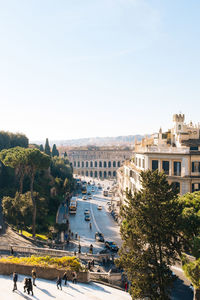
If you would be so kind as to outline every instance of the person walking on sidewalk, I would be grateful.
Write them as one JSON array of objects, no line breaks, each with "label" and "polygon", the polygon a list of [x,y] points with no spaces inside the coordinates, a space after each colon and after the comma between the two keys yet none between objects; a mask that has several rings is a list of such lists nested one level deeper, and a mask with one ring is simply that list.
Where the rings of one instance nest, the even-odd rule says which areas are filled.
[{"label": "person walking on sidewalk", "polygon": [[77,273],[75,272],[73,272],[72,277],[72,281],[75,285],[77,282]]},{"label": "person walking on sidewalk", "polygon": [[13,274],[13,281],[14,285],[13,288],[13,292],[18,289],[17,288],[18,275],[15,271]]},{"label": "person walking on sidewalk", "polygon": [[34,267],[32,271],[33,285],[36,286],[35,282],[36,278],[36,269]]},{"label": "person walking on sidewalk", "polygon": [[58,276],[57,279],[57,283],[56,281],[57,285],[57,289],[59,289],[59,286],[62,291],[62,281],[61,276]]},{"label": "person walking on sidewalk", "polygon": [[68,281],[67,273],[66,271],[63,276],[64,284],[67,285],[67,279]]}]

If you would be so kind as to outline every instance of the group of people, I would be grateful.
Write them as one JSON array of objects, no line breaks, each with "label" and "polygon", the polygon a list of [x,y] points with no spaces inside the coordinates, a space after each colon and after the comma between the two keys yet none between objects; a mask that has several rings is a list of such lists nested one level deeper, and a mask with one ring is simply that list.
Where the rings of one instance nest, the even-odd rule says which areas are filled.
[{"label": "group of people", "polygon": [[[29,295],[31,293],[33,296],[33,285],[36,286],[35,282],[36,278],[36,272],[35,267],[32,271],[32,279],[26,277],[24,280],[24,294],[26,291]],[[57,289],[61,289],[62,291],[62,279],[64,282],[65,287],[67,284],[68,279],[67,272],[65,272],[63,276],[64,277],[59,276],[57,277],[56,286],[57,284]],[[15,271],[13,274],[13,284],[14,284],[13,288],[13,292],[18,289],[17,288],[18,275]],[[74,271],[72,274],[72,281],[73,283],[77,283],[77,273]]]},{"label": "group of people", "polygon": [[[33,296],[33,285],[36,286],[35,282],[36,276],[36,272],[35,267],[32,271],[32,280],[31,278],[27,278],[27,276],[24,280],[24,292],[27,292],[29,295],[31,292]],[[18,275],[15,271],[13,274],[13,292],[18,289],[17,288]],[[33,284],[32,282],[33,279]]]},{"label": "group of people", "polygon": [[[63,276],[63,278],[60,276],[57,277],[57,282],[56,280],[57,288],[57,289],[61,289],[62,291],[62,280],[63,280],[66,287],[68,279],[67,272],[65,272]],[[72,281],[73,283],[77,283],[77,274],[78,273],[74,272],[72,274]]]}]

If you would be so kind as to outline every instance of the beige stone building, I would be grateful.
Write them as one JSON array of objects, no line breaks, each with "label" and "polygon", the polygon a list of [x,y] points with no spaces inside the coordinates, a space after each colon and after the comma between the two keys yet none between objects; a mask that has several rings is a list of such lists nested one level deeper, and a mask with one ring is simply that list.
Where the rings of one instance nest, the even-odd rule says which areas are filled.
[{"label": "beige stone building", "polygon": [[133,154],[132,150],[120,148],[89,147],[87,148],[75,148],[67,151],[69,159],[72,164],[74,170],[74,174],[84,176],[88,176],[94,178],[108,178],[112,179],[116,178],[116,172],[119,167],[121,167],[124,161],[131,158]]},{"label": "beige stone building", "polygon": [[132,159],[124,163],[123,167],[119,168],[117,173],[120,196],[122,200],[126,189],[133,191],[141,189],[140,176],[140,172],[149,169],[163,171],[167,176],[169,183],[173,183],[179,190],[180,194],[184,194],[188,192],[200,191],[200,125],[195,125],[191,122],[188,124],[185,123],[185,116],[182,114],[175,114],[173,117],[173,127],[166,132],[159,131],[157,134],[154,134],[150,137],[146,137],[140,142],[135,142],[135,150]]}]

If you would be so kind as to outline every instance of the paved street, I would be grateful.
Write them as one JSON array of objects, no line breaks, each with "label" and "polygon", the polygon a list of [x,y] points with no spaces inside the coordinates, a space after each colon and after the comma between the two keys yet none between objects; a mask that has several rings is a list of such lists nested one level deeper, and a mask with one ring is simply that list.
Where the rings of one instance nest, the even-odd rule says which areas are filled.
[{"label": "paved street", "polygon": [[[92,196],[92,200],[82,200],[82,195],[78,195],[78,200],[77,211],[76,215],[70,215],[70,226],[71,230],[74,234],[77,233],[80,237],[80,243],[82,247],[82,252],[88,252],[90,244],[93,244],[94,248],[94,253],[98,252],[102,249],[104,249],[104,244],[99,242],[95,242],[95,233],[98,231],[103,233],[105,240],[114,241],[119,247],[121,244],[121,240],[119,232],[119,227],[113,219],[108,211],[108,207],[106,203],[112,198],[103,196],[103,190],[98,190],[97,186],[94,186],[95,191],[93,194],[91,191],[92,186],[87,187],[89,193],[90,190]],[[85,208],[90,210],[91,222],[84,221],[84,212]],[[112,183],[108,181],[103,182],[104,187],[111,186]],[[102,205],[102,210],[97,209],[98,205]],[[89,228],[89,223],[92,222],[92,229]]]}]

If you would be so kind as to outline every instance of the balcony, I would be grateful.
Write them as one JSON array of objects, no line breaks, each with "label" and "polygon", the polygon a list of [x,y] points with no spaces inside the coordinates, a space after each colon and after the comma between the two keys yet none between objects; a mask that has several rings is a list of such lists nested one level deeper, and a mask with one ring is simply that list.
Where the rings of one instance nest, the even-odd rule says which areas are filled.
[{"label": "balcony", "polygon": [[148,146],[144,147],[137,147],[135,151],[136,152],[141,152],[146,153],[144,152],[153,153],[167,153],[182,154],[186,154],[190,153],[190,152],[189,148],[185,148],[169,147],[164,147],[160,146],[162,147],[154,146]]}]

